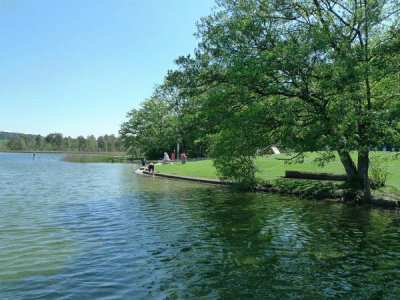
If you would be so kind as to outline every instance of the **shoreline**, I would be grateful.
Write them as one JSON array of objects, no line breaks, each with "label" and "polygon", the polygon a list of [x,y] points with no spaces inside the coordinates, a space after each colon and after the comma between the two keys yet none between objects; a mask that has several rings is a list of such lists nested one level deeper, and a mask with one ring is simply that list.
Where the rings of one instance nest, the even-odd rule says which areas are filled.
[{"label": "shoreline", "polygon": [[[154,176],[175,180],[187,181],[191,182],[196,183],[208,184],[213,185],[227,186],[230,185],[219,180],[202,178],[198,178],[185,176],[181,176],[168,174],[158,173],[154,173]],[[145,171],[139,172],[141,173],[135,172],[137,175],[141,175],[152,176],[148,171],[144,170]]]},{"label": "shoreline", "polygon": [[[388,209],[396,209],[400,208],[400,199],[396,199],[392,198],[388,195],[383,194],[373,198],[370,203],[363,202],[359,192],[353,191],[349,189],[337,190],[337,195],[331,196],[333,195],[319,197],[311,196],[304,192],[307,190],[290,191],[289,189],[279,189],[277,185],[269,184],[271,185],[258,187],[253,191],[280,195],[295,196],[304,199],[340,202],[338,203],[355,204],[370,205],[373,207]],[[212,179],[199,178],[184,176],[174,175],[159,173],[154,173],[155,177],[165,178],[171,180],[177,180],[203,184],[215,185],[227,187],[231,184],[218,180]],[[134,172],[138,175],[153,176],[146,171]],[[317,180],[316,184],[318,184]]]}]

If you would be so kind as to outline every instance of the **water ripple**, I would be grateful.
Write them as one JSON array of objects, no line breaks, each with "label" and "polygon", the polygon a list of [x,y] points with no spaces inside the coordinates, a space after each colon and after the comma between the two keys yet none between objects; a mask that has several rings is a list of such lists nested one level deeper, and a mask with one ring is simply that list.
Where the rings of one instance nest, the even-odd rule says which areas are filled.
[{"label": "water ripple", "polygon": [[259,194],[236,194],[220,188],[135,176],[130,165],[76,164],[60,162],[57,156],[38,155],[34,163],[29,155],[0,154],[0,182],[4,188],[0,191],[0,299],[127,299],[257,298],[294,299],[317,298],[350,298],[355,299],[376,298],[395,299],[399,297],[400,272],[398,268],[400,261],[400,218],[396,213]]}]

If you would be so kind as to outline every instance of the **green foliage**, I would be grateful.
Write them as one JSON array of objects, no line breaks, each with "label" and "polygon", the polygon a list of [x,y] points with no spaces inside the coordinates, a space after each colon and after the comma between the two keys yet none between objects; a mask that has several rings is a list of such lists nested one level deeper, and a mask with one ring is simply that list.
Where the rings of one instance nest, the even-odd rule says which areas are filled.
[{"label": "green foliage", "polygon": [[343,183],[332,182],[326,181],[308,180],[284,179],[278,179],[273,181],[272,191],[282,194],[287,194],[296,195],[302,197],[317,199],[335,199],[343,197],[343,190],[345,187]]},{"label": "green foliage", "polygon": [[128,113],[128,121],[123,123],[121,127],[120,133],[123,139],[126,148],[140,148],[146,155],[150,159],[159,159],[165,151],[169,152],[173,150],[178,141],[176,113],[172,108],[171,103],[166,99],[162,97],[162,90],[160,89],[154,93],[153,97],[142,103],[141,108],[139,109],[134,109]]},{"label": "green foliage", "polygon": [[314,162],[315,162],[317,166],[322,167],[323,167],[329,163],[330,163],[336,160],[336,156],[334,152],[330,151],[324,151],[322,152],[318,152],[319,156],[315,158]]},{"label": "green foliage", "polygon": [[8,149],[7,142],[6,140],[0,140],[0,150],[1,150],[3,151]]},{"label": "green foliage", "polygon": [[13,138],[17,139],[24,135],[28,138],[30,139],[34,139],[35,137],[35,135],[29,134],[18,133],[14,132],[10,132],[0,131],[0,141],[7,141]]},{"label": "green foliage", "polygon": [[[130,120],[122,125],[121,133],[127,146],[140,149],[154,157],[169,149],[178,141],[195,153],[201,153],[208,146],[208,154],[214,157],[218,173],[224,179],[253,186],[256,172],[251,159],[258,150],[274,145],[298,153],[328,149],[332,152],[324,152],[315,162],[321,166],[332,161],[336,150],[339,154],[350,182],[362,182],[367,193],[368,187],[368,156],[371,149],[380,146],[400,144],[400,21],[400,3],[396,0],[355,1],[341,0],[312,1],[272,0],[219,0],[217,10],[198,24],[199,45],[192,56],[183,56],[177,59],[178,70],[169,72],[163,85],[155,90],[154,95],[142,105],[141,109],[131,111],[128,116]],[[350,151],[360,152],[357,166],[350,155]]]},{"label": "green foliage", "polygon": [[290,165],[296,164],[300,164],[304,163],[305,157],[305,155],[302,151],[301,153],[293,154],[288,153],[285,155],[290,157],[286,158],[282,158],[285,164]]},{"label": "green foliage", "polygon": [[3,136],[8,136],[11,138],[6,141],[1,141],[2,145],[1,150],[22,151],[69,151],[92,152],[119,152],[123,151],[122,139],[113,135],[107,135],[101,136],[96,139],[92,134],[86,138],[80,135],[78,138],[65,137],[60,133],[52,133],[44,137],[40,135],[21,134],[11,133],[7,135],[3,132]]},{"label": "green foliage", "polygon": [[241,156],[237,157],[223,156],[215,159],[214,161],[214,165],[221,180],[234,183],[237,188],[241,190],[246,190],[255,188],[258,182],[255,175],[256,169],[250,157]]},{"label": "green foliage", "polygon": [[22,139],[14,137],[12,137],[7,143],[7,147],[11,150],[24,150],[25,146],[25,145]]},{"label": "green foliage", "polygon": [[385,186],[389,176],[391,174],[389,170],[388,163],[388,157],[381,158],[381,157],[376,156],[372,158],[371,157],[370,170],[370,180],[371,188],[373,189],[377,189]]},{"label": "green foliage", "polygon": [[[256,180],[260,182],[274,182],[285,175],[285,170],[305,171],[310,172],[319,172],[339,174],[344,174],[343,166],[337,158],[328,163],[323,167],[315,165],[315,159],[322,155],[319,153],[304,153],[304,162],[297,164],[291,164],[289,168],[281,158],[287,158],[286,154],[262,156],[258,156],[252,161],[257,170],[256,175]],[[157,166],[157,170],[163,173],[193,177],[217,179],[217,172],[211,160],[201,160],[203,161],[190,162],[186,164],[181,164]],[[383,162],[382,165],[388,167],[389,174],[387,178],[387,183],[385,187],[379,188],[385,192],[399,193],[400,189],[400,174],[398,171],[400,168],[400,160],[398,156],[389,152],[372,152],[372,166],[376,160]],[[293,184],[293,190],[295,185],[301,184],[302,180]],[[353,153],[353,159],[357,159],[356,153]],[[283,182],[290,185],[290,179]],[[298,188],[301,189],[306,188],[307,184]],[[319,181],[311,181],[315,183]],[[334,181],[332,184],[336,184]]]},{"label": "green foliage", "polygon": [[212,136],[212,146],[209,153],[214,157],[213,163],[221,180],[235,183],[238,188],[243,189],[251,189],[255,187],[257,183],[256,174],[256,169],[253,162],[253,157],[251,149],[244,149],[241,147],[241,143],[237,143],[244,132],[237,132],[234,135],[232,131],[224,131],[220,134]]},{"label": "green foliage", "polygon": [[51,133],[45,137],[45,142],[50,145],[51,145],[52,150],[61,150],[62,148],[63,135],[59,133]]},{"label": "green foliage", "polygon": [[[293,5],[293,1],[226,1],[219,1],[220,10],[203,20],[199,27],[199,35],[202,39],[195,61],[203,61],[203,69],[197,73],[218,72],[220,76],[212,76],[207,83],[210,87],[208,102],[218,94],[219,102],[227,106],[217,116],[224,120],[219,126],[220,132],[231,130],[237,133],[238,127],[227,121],[237,119],[237,114],[245,110],[248,116],[262,103],[270,108],[270,113],[264,116],[269,122],[259,133],[259,138],[269,136],[265,143],[271,142],[299,152],[320,150],[326,148],[344,151],[356,150],[366,154],[373,147],[393,143],[400,138],[399,119],[393,112],[397,109],[399,84],[395,80],[399,75],[399,26],[394,16],[398,14],[399,3],[395,1],[356,2],[346,1],[300,1]],[[253,139],[245,139],[240,141],[253,151]],[[333,158],[331,154],[319,159],[316,163],[323,164]],[[243,122],[251,123],[256,130],[258,120],[250,117]],[[364,167],[353,172],[363,178]],[[198,75],[197,82],[204,82],[204,77]],[[242,95],[238,98],[232,97],[234,93]]]},{"label": "green foliage", "polygon": [[78,136],[77,140],[78,142],[78,151],[83,151],[86,147],[86,139],[82,136]]}]

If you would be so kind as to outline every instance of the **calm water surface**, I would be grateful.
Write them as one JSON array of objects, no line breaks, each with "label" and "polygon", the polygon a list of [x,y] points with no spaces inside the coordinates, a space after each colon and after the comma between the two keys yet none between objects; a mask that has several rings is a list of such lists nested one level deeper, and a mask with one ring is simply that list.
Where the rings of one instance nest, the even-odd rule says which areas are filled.
[{"label": "calm water surface", "polygon": [[287,198],[264,194],[236,194],[220,188],[133,175],[133,165],[109,164],[84,164],[61,162],[59,155],[37,155],[34,161],[31,154],[0,154],[0,299],[192,299],[197,298],[222,299],[320,299],[324,298],[365,299],[398,299],[400,295],[400,219],[396,212],[347,206],[339,204]]}]

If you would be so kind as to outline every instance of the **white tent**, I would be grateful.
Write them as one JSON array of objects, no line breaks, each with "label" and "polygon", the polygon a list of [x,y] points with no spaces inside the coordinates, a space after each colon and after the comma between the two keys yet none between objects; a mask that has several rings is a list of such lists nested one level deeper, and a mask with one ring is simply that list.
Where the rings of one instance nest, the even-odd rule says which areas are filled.
[{"label": "white tent", "polygon": [[274,155],[275,154],[281,154],[278,148],[276,147],[271,147],[271,149]]}]

